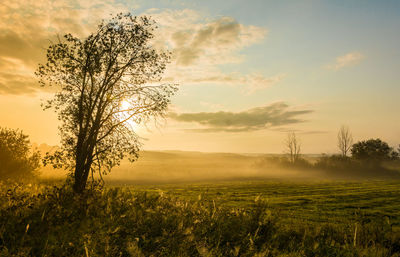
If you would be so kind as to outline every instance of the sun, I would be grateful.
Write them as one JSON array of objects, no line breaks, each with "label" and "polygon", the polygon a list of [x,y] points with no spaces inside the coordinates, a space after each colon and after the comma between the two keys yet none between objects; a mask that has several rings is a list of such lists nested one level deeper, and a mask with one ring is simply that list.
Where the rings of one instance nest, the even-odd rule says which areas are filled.
[{"label": "sun", "polygon": [[[120,104],[120,110],[128,110],[132,108],[132,105],[128,102],[130,101],[122,100]],[[139,124],[134,121],[134,118],[131,119],[126,121],[127,124],[135,131],[139,129]],[[125,119],[123,115],[120,119],[123,120]]]},{"label": "sun", "polygon": [[124,100],[122,102],[121,100],[120,107],[121,105],[121,110],[125,110],[130,108],[131,106],[131,105],[128,101]]}]

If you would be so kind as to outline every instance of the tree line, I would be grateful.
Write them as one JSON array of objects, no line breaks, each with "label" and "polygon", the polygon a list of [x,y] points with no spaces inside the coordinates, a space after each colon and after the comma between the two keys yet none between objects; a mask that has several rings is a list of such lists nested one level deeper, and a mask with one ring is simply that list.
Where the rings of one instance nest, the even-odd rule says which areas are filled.
[{"label": "tree line", "polygon": [[329,175],[342,177],[347,176],[356,178],[366,176],[373,177],[377,176],[390,177],[399,177],[398,169],[400,157],[400,144],[397,149],[390,147],[388,143],[378,138],[373,138],[359,141],[354,143],[352,134],[348,126],[341,126],[337,135],[337,140],[338,154],[327,155],[323,154],[319,157],[312,160],[304,158],[301,152],[301,140],[295,132],[288,133],[285,143],[285,150],[286,156],[282,158],[268,158],[260,163],[263,166],[272,161],[280,165],[289,168],[324,171]]},{"label": "tree line", "polygon": [[[386,142],[385,142],[378,138],[374,139],[363,140],[353,143],[353,137],[351,132],[348,126],[341,126],[337,135],[337,146],[339,150],[339,156],[344,159],[349,158],[366,161],[373,162],[379,162],[387,160],[400,160],[400,144],[396,150]],[[288,157],[289,161],[293,163],[298,162],[301,158],[301,143],[299,138],[295,132],[290,132],[287,136],[285,143],[286,152]]]}]

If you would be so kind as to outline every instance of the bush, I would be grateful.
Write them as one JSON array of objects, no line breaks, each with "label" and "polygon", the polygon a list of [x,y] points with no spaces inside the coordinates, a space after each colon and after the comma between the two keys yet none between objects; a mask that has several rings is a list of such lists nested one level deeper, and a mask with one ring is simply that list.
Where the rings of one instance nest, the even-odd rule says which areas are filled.
[{"label": "bush", "polygon": [[352,159],[346,156],[338,155],[332,155],[330,156],[323,154],[317,161],[314,165],[315,168],[326,170],[343,170],[352,169],[356,166]]},{"label": "bush", "polygon": [[312,168],[312,164],[308,161],[305,159],[300,157],[293,162],[287,157],[266,157],[256,162],[255,165],[256,167],[265,168],[281,168],[297,170],[299,169],[302,170],[310,169]]},{"label": "bush", "polygon": [[318,159],[318,161],[314,164],[313,168],[324,171],[327,174],[332,177],[343,178],[361,179],[366,178],[399,178],[400,174],[396,170],[385,167],[380,163],[370,161],[360,160],[340,155],[324,155]]},{"label": "bush", "polygon": [[39,152],[35,151],[31,151],[30,146],[30,142],[27,135],[18,130],[9,129],[5,128],[0,128],[0,179],[4,180],[8,179],[17,180],[22,180],[31,178],[37,176],[37,170],[40,165],[40,156]]}]

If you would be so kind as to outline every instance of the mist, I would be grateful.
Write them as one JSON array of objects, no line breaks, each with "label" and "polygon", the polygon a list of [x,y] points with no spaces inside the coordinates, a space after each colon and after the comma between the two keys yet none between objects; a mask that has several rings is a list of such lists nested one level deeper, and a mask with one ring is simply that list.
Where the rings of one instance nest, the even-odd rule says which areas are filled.
[{"label": "mist", "polygon": [[[391,171],[391,169],[367,171],[363,169],[359,171],[353,168],[351,172],[345,168],[341,169],[325,169],[315,165],[323,157],[319,155],[304,155],[302,164],[291,165],[284,161],[286,156],[275,154],[247,154],[225,153],[211,153],[176,151],[141,151],[139,159],[132,163],[127,160],[123,160],[120,166],[113,168],[109,174],[103,176],[104,181],[110,185],[155,184],[209,182],[263,180],[268,179],[272,180],[303,181],[321,181],[381,179],[385,179],[400,178],[399,173],[394,170],[397,166]],[[63,170],[56,170],[49,167],[44,167],[41,171],[41,179],[63,179],[68,174]],[[96,178],[99,178],[98,174],[94,174]]]}]

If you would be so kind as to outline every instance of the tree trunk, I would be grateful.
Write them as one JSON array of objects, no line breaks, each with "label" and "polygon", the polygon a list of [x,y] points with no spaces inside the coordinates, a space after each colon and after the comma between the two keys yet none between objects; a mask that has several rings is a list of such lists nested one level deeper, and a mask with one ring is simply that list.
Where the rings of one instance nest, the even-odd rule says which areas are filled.
[{"label": "tree trunk", "polygon": [[85,189],[86,183],[83,179],[84,169],[84,165],[82,165],[82,162],[77,162],[75,167],[74,178],[74,182],[73,189],[75,193],[83,193],[84,189]]},{"label": "tree trunk", "polygon": [[79,194],[83,193],[86,187],[86,186],[91,165],[87,164],[80,169],[75,168],[75,172],[74,183],[73,188],[75,193],[79,193]]},{"label": "tree trunk", "polygon": [[88,147],[90,148],[84,151],[80,151],[82,156],[77,156],[76,159],[76,163],[74,175],[74,183],[73,187],[74,191],[75,192],[80,194],[83,193],[86,187],[87,182],[89,174],[93,160],[92,156],[93,152],[93,147]]}]

